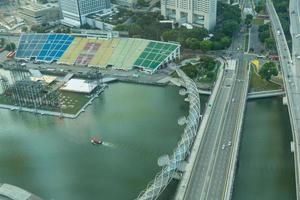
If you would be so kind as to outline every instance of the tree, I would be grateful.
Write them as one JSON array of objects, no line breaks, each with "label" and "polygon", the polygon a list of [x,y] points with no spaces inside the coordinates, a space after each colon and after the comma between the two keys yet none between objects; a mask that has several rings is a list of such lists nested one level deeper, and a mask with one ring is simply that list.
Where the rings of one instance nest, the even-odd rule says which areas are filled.
[{"label": "tree", "polygon": [[263,65],[259,71],[259,75],[263,78],[268,81],[270,80],[272,76],[276,76],[278,75],[278,71],[275,63],[273,62],[268,62]]},{"label": "tree", "polygon": [[255,11],[258,13],[260,13],[265,10],[265,3],[262,1],[261,0],[258,4],[258,5],[255,6]]},{"label": "tree", "polygon": [[197,70],[196,66],[193,65],[189,63],[189,64],[186,65],[182,67],[182,69],[185,73],[186,75],[192,79],[196,78],[198,74],[198,70]]},{"label": "tree", "polygon": [[48,3],[48,0],[38,0],[38,3],[44,4]]},{"label": "tree", "polygon": [[200,61],[200,66],[206,70],[204,71],[211,71],[215,69],[216,63],[215,59],[211,57],[207,56],[202,56],[204,57],[201,57],[199,61]]},{"label": "tree", "polygon": [[5,42],[5,39],[4,38],[0,38],[0,46],[4,46]]},{"label": "tree", "polygon": [[38,33],[45,33],[47,28],[47,27],[40,25],[34,25],[31,27],[31,31]]},{"label": "tree", "polygon": [[5,50],[9,51],[13,51],[17,48],[16,47],[15,43],[12,42],[10,43],[5,46]]},{"label": "tree", "polygon": [[259,38],[262,43],[264,43],[266,39],[270,37],[270,33],[268,29],[267,31],[266,31],[259,33]]},{"label": "tree", "polygon": [[245,24],[249,26],[252,22],[253,16],[250,14],[248,14],[246,15]]},{"label": "tree", "polygon": [[204,41],[200,41],[200,49],[204,52],[208,51],[212,49],[212,42],[209,40],[202,40]]},{"label": "tree", "polygon": [[201,49],[201,45],[199,43],[201,42],[196,38],[187,38],[185,42],[187,47],[193,50],[199,49],[199,46]]},{"label": "tree", "polygon": [[23,26],[21,30],[23,32],[27,32],[28,31],[28,27],[27,26]]},{"label": "tree", "polygon": [[222,45],[222,46],[226,48],[230,46],[231,42],[231,41],[230,37],[226,36],[220,39],[222,40],[220,41]]},{"label": "tree", "polygon": [[262,24],[264,25],[260,25],[258,29],[259,32],[263,32],[269,30],[269,24]]},{"label": "tree", "polygon": [[149,5],[149,3],[144,0],[137,0],[137,4],[143,7],[148,7]]},{"label": "tree", "polygon": [[210,70],[207,74],[207,78],[211,80],[211,78],[212,80],[215,75],[215,73],[211,71]]},{"label": "tree", "polygon": [[130,25],[129,26],[129,31],[128,29],[129,33],[130,36],[143,35],[143,30],[141,26],[137,24],[132,24]]},{"label": "tree", "polygon": [[269,38],[265,39],[265,44],[268,49],[275,49],[276,45],[275,40],[272,38]]},{"label": "tree", "polygon": [[221,42],[217,41],[214,41],[213,44],[213,49],[215,50],[219,50],[224,49],[223,44],[222,46]]},{"label": "tree", "polygon": [[239,25],[238,22],[237,22],[233,20],[227,20],[229,21],[225,21],[223,25],[223,32],[228,36],[232,36],[234,31],[237,30],[238,30]]}]

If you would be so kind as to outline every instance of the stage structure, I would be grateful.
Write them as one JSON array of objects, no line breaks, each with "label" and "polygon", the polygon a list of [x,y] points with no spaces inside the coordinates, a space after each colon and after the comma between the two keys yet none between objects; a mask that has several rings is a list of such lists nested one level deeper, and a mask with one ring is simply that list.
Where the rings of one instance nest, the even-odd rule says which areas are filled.
[{"label": "stage structure", "polygon": [[16,68],[10,73],[11,79],[11,83],[2,79],[1,84],[3,90],[4,90],[3,94],[7,101],[11,104],[22,107],[44,110],[61,111],[60,100],[59,95],[59,91],[51,89],[51,87],[45,83],[41,81],[34,82],[30,80],[30,74],[28,70],[23,66],[16,62]]}]

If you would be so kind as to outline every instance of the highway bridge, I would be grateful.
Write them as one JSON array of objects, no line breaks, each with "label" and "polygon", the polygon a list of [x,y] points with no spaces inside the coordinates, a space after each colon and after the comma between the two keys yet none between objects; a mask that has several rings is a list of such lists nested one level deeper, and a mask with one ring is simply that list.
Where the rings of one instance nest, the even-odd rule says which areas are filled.
[{"label": "highway bridge", "polygon": [[[248,89],[249,75],[247,60],[244,60],[243,54],[243,50],[239,51],[236,51],[233,56],[238,62],[234,70],[225,70],[224,75],[222,79],[212,106],[212,110],[203,133],[197,133],[199,134],[203,134],[203,138],[197,151],[195,161],[189,160],[193,165],[191,173],[185,173],[186,176],[190,176],[186,185],[182,182],[179,188],[185,188],[185,190],[178,190],[176,199],[197,200],[201,199],[212,200],[230,199],[232,188],[239,144],[240,135]],[[242,34],[238,36],[241,39],[240,44],[243,40],[243,36]]]},{"label": "highway bridge", "polygon": [[300,125],[300,79],[299,81],[300,76],[299,61],[297,57],[300,53],[300,42],[299,38],[300,30],[300,4],[299,0],[290,0],[290,14],[291,26],[290,28],[293,41],[293,57],[291,56],[283,30],[279,19],[275,9],[271,0],[266,1],[267,10],[269,14],[276,43],[282,69],[285,90],[286,92],[287,102],[290,119],[291,127],[293,135],[293,142],[292,149],[294,152],[295,172],[296,180],[296,190],[297,200],[300,196],[299,180],[300,172],[300,157],[299,150]]}]

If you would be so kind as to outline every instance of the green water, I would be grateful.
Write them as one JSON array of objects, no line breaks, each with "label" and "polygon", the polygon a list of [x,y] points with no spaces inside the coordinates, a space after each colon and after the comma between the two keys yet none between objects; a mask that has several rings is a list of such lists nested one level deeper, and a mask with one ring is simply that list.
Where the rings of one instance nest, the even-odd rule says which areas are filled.
[{"label": "green water", "polygon": [[[179,117],[187,114],[188,105],[178,93],[179,89],[175,87],[158,87],[119,83],[112,85],[88,108],[86,112],[77,119],[73,120],[42,116],[36,116],[32,114],[13,112],[6,110],[0,110],[0,182],[16,185],[32,192],[46,199],[69,200],[81,200],[86,199],[125,200],[135,198],[160,169],[157,165],[157,158],[162,155],[173,151],[184,129],[176,124]],[[92,146],[88,140],[93,136],[100,136],[107,145],[99,147]]]},{"label": "green water", "polygon": [[296,200],[295,188],[294,167],[293,155],[290,151],[290,141],[292,140],[292,136],[287,108],[288,107],[283,106],[281,98],[274,98],[272,99],[266,99],[251,101],[247,103],[246,115],[245,119],[240,149],[238,167],[234,187],[233,200]]},{"label": "green water", "polygon": [[[0,182],[10,183],[28,190],[46,199],[65,200],[99,199],[112,200],[120,200],[134,199],[160,169],[157,165],[157,159],[160,155],[172,152],[182,133],[182,127],[177,125],[177,119],[181,116],[187,114],[188,106],[178,94],[179,89],[175,87],[158,87],[119,83],[112,85],[89,107],[85,113],[75,120],[64,119],[0,110]],[[247,107],[242,138],[237,172],[234,187],[233,200],[295,200],[295,188],[293,156],[290,152],[290,143],[292,139],[287,110],[282,104],[280,98],[249,101]],[[172,181],[172,183],[162,195],[161,200],[172,199],[177,186],[177,181]],[[91,145],[89,139],[93,136],[99,136],[105,141],[106,146],[96,147]],[[207,98],[202,98],[202,104],[206,102]]]}]

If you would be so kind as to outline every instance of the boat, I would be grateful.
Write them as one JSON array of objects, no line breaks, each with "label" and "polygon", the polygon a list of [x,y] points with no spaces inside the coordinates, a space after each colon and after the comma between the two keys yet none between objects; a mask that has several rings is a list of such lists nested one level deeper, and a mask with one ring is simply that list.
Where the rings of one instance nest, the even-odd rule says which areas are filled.
[{"label": "boat", "polygon": [[94,145],[99,145],[103,144],[103,141],[95,137],[91,138],[91,143]]}]

